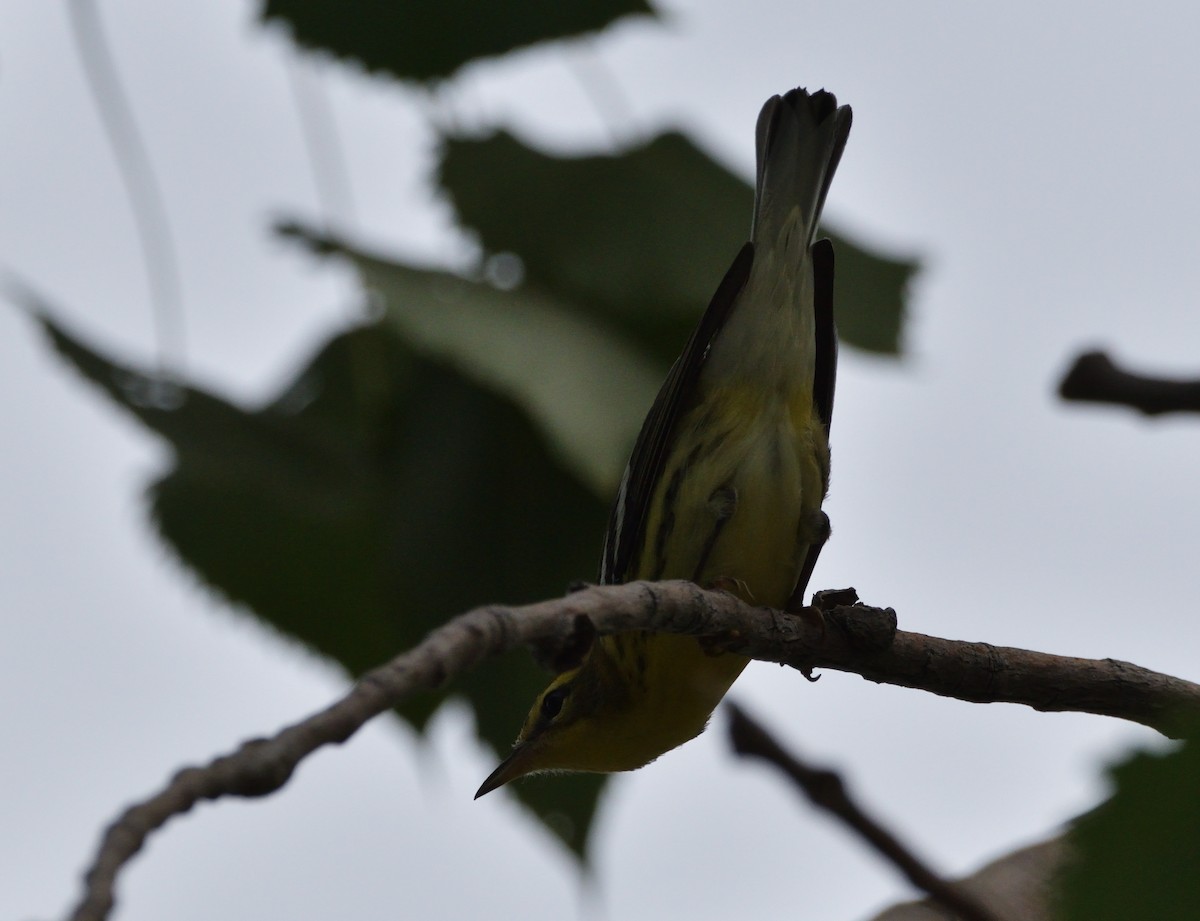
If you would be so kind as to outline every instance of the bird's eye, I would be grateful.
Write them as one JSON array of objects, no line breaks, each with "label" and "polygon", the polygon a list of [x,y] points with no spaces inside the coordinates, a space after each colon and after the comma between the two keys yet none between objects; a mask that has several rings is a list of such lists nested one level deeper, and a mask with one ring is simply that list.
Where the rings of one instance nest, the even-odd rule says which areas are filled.
[{"label": "bird's eye", "polygon": [[548,692],[543,698],[541,706],[541,715],[543,719],[551,720],[558,716],[570,691],[569,686],[563,685]]}]

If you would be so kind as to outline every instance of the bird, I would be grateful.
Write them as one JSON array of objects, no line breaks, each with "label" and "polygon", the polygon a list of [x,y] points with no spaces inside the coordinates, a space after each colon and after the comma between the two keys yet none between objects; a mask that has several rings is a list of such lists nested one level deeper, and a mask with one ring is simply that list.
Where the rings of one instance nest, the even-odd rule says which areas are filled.
[{"label": "bird", "polygon": [[[737,254],[651,406],[623,474],[604,538],[599,580],[603,585],[639,580],[688,579],[703,587],[728,591],[750,605],[801,611],[807,583],[831,529],[822,506],[829,484],[829,436],[836,370],[837,341],[833,315],[833,248],[829,239],[815,240],[819,217],[849,134],[853,112],[830,92],[797,88],[766,100],[757,121],[755,196],[750,238]],[[579,665],[557,676],[535,700],[511,752],[479,787],[476,799],[522,776],[544,772],[619,772],[637,769],[702,733],[715,708],[750,660],[693,637],[640,631],[599,636]]]}]

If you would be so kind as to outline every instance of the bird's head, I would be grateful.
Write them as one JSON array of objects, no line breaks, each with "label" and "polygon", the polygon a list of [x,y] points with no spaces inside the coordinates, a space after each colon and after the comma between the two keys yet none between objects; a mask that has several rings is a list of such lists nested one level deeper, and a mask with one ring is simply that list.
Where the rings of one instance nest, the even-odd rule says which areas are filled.
[{"label": "bird's head", "polygon": [[517,778],[534,773],[550,771],[579,772],[610,772],[632,770],[647,763],[662,752],[644,733],[636,692],[638,682],[625,675],[603,643],[596,642],[580,667],[561,674],[537,697],[511,752],[479,788],[477,798]]},{"label": "bird's head", "polygon": [[512,751],[480,787],[477,798],[517,778],[537,772],[619,772],[637,769],[702,732],[714,708],[748,660],[736,655],[709,655],[692,637],[631,633],[594,642],[581,665],[558,676],[536,699]]}]

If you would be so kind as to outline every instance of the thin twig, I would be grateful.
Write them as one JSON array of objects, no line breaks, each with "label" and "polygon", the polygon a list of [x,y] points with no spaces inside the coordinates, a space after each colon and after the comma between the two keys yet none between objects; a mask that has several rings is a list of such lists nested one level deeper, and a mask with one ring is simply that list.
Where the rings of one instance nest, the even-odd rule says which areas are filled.
[{"label": "thin twig", "polygon": [[[1069,859],[1070,849],[1065,836],[1061,834],[1035,844],[1026,846],[998,857],[968,876],[953,881],[956,886],[983,901],[1005,917],[1025,921],[1055,921],[1057,917],[1054,884],[1059,871]],[[931,898],[925,898],[891,905],[872,917],[869,921],[946,921],[944,910]]]},{"label": "thin twig", "polygon": [[324,745],[345,743],[365,722],[416,692],[435,690],[483,661],[522,645],[574,647],[581,633],[609,634],[641,629],[714,638],[713,643],[755,658],[806,668],[821,666],[859,672],[865,677],[970,700],[1008,700],[1047,710],[1076,709],[1129,719],[1167,731],[1180,711],[1200,712],[1200,685],[1113,660],[1093,661],[932,638],[896,630],[892,611],[845,604],[853,594],[825,594],[823,619],[748,606],[730,594],[703,590],[685,581],[587,587],[561,598],[520,607],[485,606],[463,614],[431,633],[422,643],[362,677],[342,700],[266,739],[253,740],[203,766],[181,769],[160,792],[126,810],[107,828],[86,879],[84,895],[69,917],[78,921],[102,921],[113,908],[116,879],[127,861],[143,847],[149,835],[202,800],[233,796],[264,796],[282,787],[305,756]]},{"label": "thin twig", "polygon": [[105,39],[96,0],[70,0],[67,6],[80,59],[95,101],[100,120],[107,134],[129,201],[143,254],[149,290],[160,372],[173,376],[181,375],[186,355],[186,338],[180,282],[170,225],[150,159],[122,87]]},{"label": "thin twig", "polygon": [[327,232],[346,231],[354,221],[355,210],[348,167],[331,105],[322,85],[319,60],[313,55],[288,54],[284,63],[298,117],[318,200],[324,219],[323,223]]},{"label": "thin twig", "polygon": [[726,706],[731,714],[729,733],[734,750],[740,755],[761,758],[774,765],[790,778],[811,803],[835,816],[858,835],[880,855],[892,864],[912,883],[964,921],[1000,921],[999,916],[968,893],[936,873],[892,833],[869,815],[851,798],[841,777],[831,770],[811,767],[787,751],[760,725],[754,721],[739,707],[731,703]]},{"label": "thin twig", "polygon": [[614,148],[626,147],[631,139],[640,136],[632,106],[619,81],[603,62],[593,41],[581,39],[563,53],[565,61],[608,132]]}]

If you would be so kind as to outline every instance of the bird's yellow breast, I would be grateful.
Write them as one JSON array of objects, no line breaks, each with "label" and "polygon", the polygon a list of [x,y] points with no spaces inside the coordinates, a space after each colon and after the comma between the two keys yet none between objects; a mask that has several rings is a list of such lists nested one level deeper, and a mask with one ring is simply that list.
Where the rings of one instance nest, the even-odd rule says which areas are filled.
[{"label": "bird's yellow breast", "polygon": [[[821,507],[828,479],[828,446],[824,429],[814,415],[809,392],[785,397],[748,387],[731,387],[713,391],[680,422],[680,443],[658,485],[635,578],[656,579],[681,578],[734,593],[750,604],[781,608],[790,600],[812,538],[805,525]],[[713,710],[750,660],[735,654],[713,654],[694,638],[674,635],[635,634],[604,637],[605,652],[624,665],[624,673],[638,676],[637,707],[625,715],[622,737],[639,740],[646,752],[668,750],[700,734]]]},{"label": "bird's yellow breast", "polygon": [[812,410],[811,393],[766,392],[747,386],[715,387],[679,424],[679,444],[659,482],[635,577],[649,579],[688,578],[703,586],[725,588],[754,605],[783,607],[790,598],[810,543],[805,524],[820,510],[828,478],[828,447],[824,429]]}]

